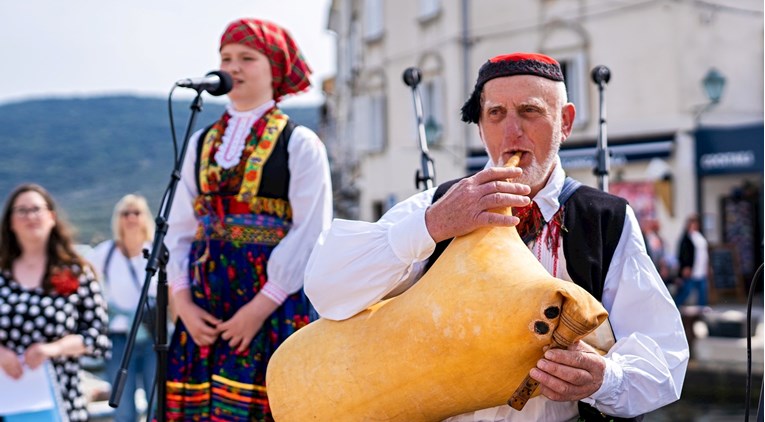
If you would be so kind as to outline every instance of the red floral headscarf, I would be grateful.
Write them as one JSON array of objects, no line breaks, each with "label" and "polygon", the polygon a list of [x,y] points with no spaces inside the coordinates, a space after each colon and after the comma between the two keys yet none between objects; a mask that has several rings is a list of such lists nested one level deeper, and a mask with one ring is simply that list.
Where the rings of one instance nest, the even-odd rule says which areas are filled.
[{"label": "red floral headscarf", "polygon": [[253,18],[244,18],[231,22],[221,37],[220,48],[231,43],[238,43],[254,49],[267,56],[270,62],[272,73],[274,97],[276,101],[285,95],[298,93],[310,87],[309,77],[311,73],[311,69],[305,61],[302,54],[288,32],[283,28],[273,23]]}]

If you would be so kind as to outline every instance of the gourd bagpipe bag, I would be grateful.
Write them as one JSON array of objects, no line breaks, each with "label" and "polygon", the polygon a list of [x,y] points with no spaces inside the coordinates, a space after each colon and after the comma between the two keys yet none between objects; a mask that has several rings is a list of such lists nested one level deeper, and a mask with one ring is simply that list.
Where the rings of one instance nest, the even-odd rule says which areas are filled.
[{"label": "gourd bagpipe bag", "polygon": [[[427,273],[411,288],[399,296],[379,303],[347,320],[335,321],[320,319],[299,330],[284,342],[272,357],[267,370],[268,401],[277,422],[334,421],[439,421],[454,415],[509,403],[519,411],[534,392],[536,383],[527,376],[548,347],[566,347],[596,329],[607,317],[607,312],[597,300],[576,284],[551,277],[523,242],[514,227],[489,227],[455,238]],[[510,213],[508,208],[496,212]]]}]

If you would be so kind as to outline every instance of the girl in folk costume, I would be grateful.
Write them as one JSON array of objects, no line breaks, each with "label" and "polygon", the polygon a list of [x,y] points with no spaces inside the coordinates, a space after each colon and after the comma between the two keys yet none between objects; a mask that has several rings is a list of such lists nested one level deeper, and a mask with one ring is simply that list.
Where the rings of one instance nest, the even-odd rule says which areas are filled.
[{"label": "girl in folk costume", "polygon": [[310,69],[287,31],[272,23],[254,19],[242,19],[232,22],[222,35],[220,48],[221,70],[231,73],[234,83],[227,110],[216,123],[192,136],[183,165],[181,183],[174,200],[166,239],[170,255],[168,274],[179,319],[170,346],[167,388],[167,420],[271,420],[264,375],[270,356],[288,336],[309,322],[310,305],[302,290],[305,265],[319,233],[329,226],[332,210],[329,168],[325,149],[316,134],[304,127],[294,125],[276,104],[284,95],[299,93],[309,87]]}]

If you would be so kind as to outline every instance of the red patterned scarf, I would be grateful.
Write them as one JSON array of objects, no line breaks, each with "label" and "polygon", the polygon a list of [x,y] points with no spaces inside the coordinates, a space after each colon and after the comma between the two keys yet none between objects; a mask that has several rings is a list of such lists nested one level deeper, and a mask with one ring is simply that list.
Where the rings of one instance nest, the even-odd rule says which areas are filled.
[{"label": "red patterned scarf", "polygon": [[312,71],[304,59],[302,54],[294,41],[285,29],[273,23],[253,18],[244,18],[231,23],[222,35],[220,48],[230,43],[238,43],[254,49],[267,56],[270,62],[273,82],[274,100],[278,101],[285,95],[298,93],[310,87],[309,77]]}]

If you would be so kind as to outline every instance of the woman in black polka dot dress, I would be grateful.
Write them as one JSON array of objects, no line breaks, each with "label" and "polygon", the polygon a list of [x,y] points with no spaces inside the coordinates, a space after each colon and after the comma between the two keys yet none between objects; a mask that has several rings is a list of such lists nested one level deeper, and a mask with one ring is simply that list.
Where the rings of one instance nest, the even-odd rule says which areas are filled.
[{"label": "woman in black polka dot dress", "polygon": [[106,335],[107,321],[106,305],[92,270],[74,251],[67,228],[57,215],[52,197],[40,186],[29,184],[18,187],[7,200],[0,228],[0,369],[13,378],[20,378],[25,370],[37,368],[48,358],[53,363],[66,410],[71,421],[87,421],[86,401],[81,389],[78,374],[80,368],[79,355],[102,356],[109,350],[109,341]]}]

